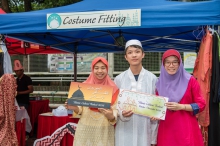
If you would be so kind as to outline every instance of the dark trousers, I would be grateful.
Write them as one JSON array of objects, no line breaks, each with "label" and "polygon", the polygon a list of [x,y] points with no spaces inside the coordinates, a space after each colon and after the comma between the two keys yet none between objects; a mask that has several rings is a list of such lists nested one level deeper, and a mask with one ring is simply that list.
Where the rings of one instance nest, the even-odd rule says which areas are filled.
[{"label": "dark trousers", "polygon": [[26,110],[28,110],[29,104],[19,103],[17,104],[21,107],[22,106],[24,106]]}]

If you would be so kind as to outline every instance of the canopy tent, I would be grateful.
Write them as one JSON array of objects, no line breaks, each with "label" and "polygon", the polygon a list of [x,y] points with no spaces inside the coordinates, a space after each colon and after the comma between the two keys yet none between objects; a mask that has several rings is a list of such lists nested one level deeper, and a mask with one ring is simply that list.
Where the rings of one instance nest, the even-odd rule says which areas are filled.
[{"label": "canopy tent", "polygon": [[0,7],[0,14],[5,14],[5,13]]},{"label": "canopy tent", "polygon": [[10,55],[22,55],[39,54],[59,54],[63,53],[63,54],[67,53],[66,51],[58,50],[59,49],[54,49],[50,47],[38,45],[26,42],[21,41],[16,39],[9,38],[5,38],[5,44]]},{"label": "canopy tent", "polygon": [[[65,51],[60,50],[56,49],[52,49],[54,48],[38,45],[31,43],[24,42],[16,39],[11,39],[13,38],[5,37],[7,38],[2,38],[0,39],[4,40],[4,44],[0,44],[1,45],[6,45],[8,52],[11,55],[20,55],[37,54],[50,54],[57,53],[55,54],[62,53],[68,53]],[[0,14],[6,14],[1,8],[0,9]]]},{"label": "canopy tent", "polygon": [[[75,53],[104,52],[122,52],[124,48],[123,44],[118,44],[122,35],[125,40],[134,39],[139,39],[142,43],[145,51],[162,52],[170,48],[174,48],[181,52],[192,51],[197,51],[199,44],[199,40],[205,32],[201,26],[212,25],[220,25],[220,0],[213,0],[198,2],[183,2],[163,0],[137,0],[139,1],[129,0],[124,1],[116,0],[83,0],[83,1],[67,6],[37,11],[2,15],[0,15],[0,33],[8,35],[8,36],[31,42],[40,44],[43,46],[48,46]],[[125,10],[128,9],[141,9],[141,25],[130,27],[126,26],[110,27],[85,27],[77,28],[73,25],[72,29],[47,29],[47,14],[58,13],[87,12],[103,11],[118,10]],[[74,60],[74,79],[76,82],[76,60]]]},{"label": "canopy tent", "polygon": [[[134,39],[139,39],[143,44],[145,51],[154,51],[152,52],[164,51],[170,48],[175,48],[180,51],[196,51],[199,42],[196,37],[200,34],[203,34],[204,30],[197,27],[203,25],[216,25],[220,24],[220,0],[214,0],[199,2],[181,2],[161,0],[141,0],[137,1],[129,0],[124,1],[112,0],[85,0],[74,4],[61,7],[36,11],[3,15],[0,15],[1,22],[0,29],[0,34],[7,34],[8,36],[40,44],[44,46],[48,46],[76,53],[103,52],[120,52],[124,49],[123,45],[118,45],[117,36],[123,36],[125,40]],[[112,27],[90,28],[74,28],[74,24],[72,29],[47,29],[47,18],[46,14],[51,13],[87,12],[114,10],[124,10],[126,9],[141,9],[141,25],[132,27]]]},{"label": "canopy tent", "polygon": [[[142,43],[143,47],[145,51],[151,51],[155,52],[164,51],[170,48],[174,48],[181,52],[185,51],[197,51],[199,44],[197,37],[198,35],[203,34],[204,30],[199,28],[198,26],[205,25],[216,25],[220,24],[220,0],[214,0],[199,2],[181,2],[161,0],[141,0],[137,1],[129,0],[124,1],[112,0],[85,0],[74,4],[61,7],[37,11],[0,15],[1,24],[0,27],[0,33],[8,35],[8,36],[35,43],[45,46],[51,47],[75,53],[74,62],[76,62],[76,53],[103,52],[122,52],[124,48],[123,44],[119,45],[117,38],[124,38],[125,41],[131,39],[139,39]],[[110,27],[87,27],[75,28],[74,24],[71,29],[47,29],[47,14],[57,13],[86,12],[92,13],[97,11],[124,10],[126,9],[141,9],[141,22],[140,26]],[[74,79],[76,82],[76,63],[74,63]],[[90,16],[92,15],[88,14],[86,15]]]}]

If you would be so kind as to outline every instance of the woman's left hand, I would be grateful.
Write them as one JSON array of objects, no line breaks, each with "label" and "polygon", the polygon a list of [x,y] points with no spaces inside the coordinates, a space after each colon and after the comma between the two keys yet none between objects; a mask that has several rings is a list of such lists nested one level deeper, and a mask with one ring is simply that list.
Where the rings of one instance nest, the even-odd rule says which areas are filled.
[{"label": "woman's left hand", "polygon": [[168,102],[166,103],[167,109],[175,111],[180,110],[184,109],[183,108],[183,105],[175,102]]},{"label": "woman's left hand", "polygon": [[112,108],[110,109],[98,108],[99,111],[104,114],[107,119],[112,121],[112,119],[113,121],[115,117],[114,117]]}]

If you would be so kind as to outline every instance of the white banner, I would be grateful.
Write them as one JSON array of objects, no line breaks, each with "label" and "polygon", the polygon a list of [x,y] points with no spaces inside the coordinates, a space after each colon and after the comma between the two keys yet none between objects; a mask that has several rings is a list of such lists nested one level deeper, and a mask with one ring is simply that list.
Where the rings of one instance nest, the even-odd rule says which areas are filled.
[{"label": "white banner", "polygon": [[137,26],[141,26],[141,9],[130,9],[128,10],[124,10],[104,11],[94,11],[88,12],[68,13],[57,13],[47,14],[47,29],[66,29],[87,28],[93,28],[114,27],[126,27]]}]

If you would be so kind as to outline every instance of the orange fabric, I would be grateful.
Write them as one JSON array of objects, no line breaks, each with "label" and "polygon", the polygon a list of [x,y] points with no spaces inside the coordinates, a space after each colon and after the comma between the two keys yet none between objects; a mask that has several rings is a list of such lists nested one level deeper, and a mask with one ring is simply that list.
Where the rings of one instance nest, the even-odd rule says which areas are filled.
[{"label": "orange fabric", "polygon": [[[101,80],[96,78],[93,71],[94,71],[94,68],[95,64],[99,62],[100,61],[101,61],[106,65],[107,69],[108,72],[108,63],[106,59],[102,57],[99,57],[95,58],[92,62],[91,67],[91,71],[92,71],[88,78],[87,79],[84,83],[95,84],[99,84],[112,86],[113,88],[113,95],[111,105],[113,105],[117,99],[118,88],[114,82],[113,82],[109,76],[110,75],[106,75],[106,77]],[[96,108],[89,108],[94,111],[98,111],[98,109]]]},{"label": "orange fabric", "polygon": [[200,127],[202,134],[203,138],[204,146],[208,146],[208,127],[205,127],[201,126],[201,129]]},{"label": "orange fabric", "polygon": [[206,33],[206,36],[204,36],[201,42],[200,48],[197,59],[196,58],[193,74],[195,78],[196,78],[200,85],[202,94],[206,102],[207,103],[204,111],[198,114],[198,120],[200,125],[205,127],[209,125],[210,121],[209,116],[209,107],[210,89],[211,76],[212,58],[212,36],[208,30]]},{"label": "orange fabric", "polygon": [[17,138],[15,130],[15,99],[17,84],[16,86],[16,81],[13,75],[8,74],[4,74],[0,80],[0,145],[3,146],[17,146],[18,144]]}]

